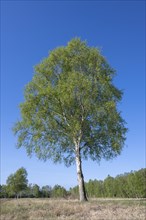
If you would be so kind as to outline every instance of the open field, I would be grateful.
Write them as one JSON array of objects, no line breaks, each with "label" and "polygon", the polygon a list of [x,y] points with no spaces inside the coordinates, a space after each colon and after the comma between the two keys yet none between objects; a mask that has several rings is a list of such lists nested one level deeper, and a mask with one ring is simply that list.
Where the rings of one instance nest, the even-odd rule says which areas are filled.
[{"label": "open field", "polygon": [[145,220],[146,212],[146,200],[138,199],[90,199],[89,202],[84,203],[80,203],[80,202],[76,200],[54,199],[33,199],[27,198],[29,199],[1,199],[1,220]]}]

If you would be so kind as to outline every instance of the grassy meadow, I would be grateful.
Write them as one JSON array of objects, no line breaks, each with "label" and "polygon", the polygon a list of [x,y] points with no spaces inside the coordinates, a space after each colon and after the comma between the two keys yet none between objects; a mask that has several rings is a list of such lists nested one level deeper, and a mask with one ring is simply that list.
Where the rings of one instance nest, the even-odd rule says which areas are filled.
[{"label": "grassy meadow", "polygon": [[146,216],[146,200],[140,199],[91,199],[87,202],[81,203],[77,200],[53,199],[43,199],[25,198],[23,199],[1,199],[1,220],[145,220]]}]

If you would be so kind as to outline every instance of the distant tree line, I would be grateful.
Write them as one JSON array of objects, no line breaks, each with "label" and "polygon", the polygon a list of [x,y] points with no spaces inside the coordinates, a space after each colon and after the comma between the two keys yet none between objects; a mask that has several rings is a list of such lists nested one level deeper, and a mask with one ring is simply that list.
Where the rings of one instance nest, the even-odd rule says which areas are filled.
[{"label": "distant tree line", "polygon": [[21,167],[23,168],[18,169],[15,173],[10,175],[7,179],[6,185],[0,185],[0,198],[28,198],[48,198],[52,197],[55,198],[59,197],[64,198],[62,197],[67,197],[69,192],[63,187],[59,185],[54,185],[56,186],[52,187],[48,185],[41,187],[39,185],[35,184],[28,184],[27,176],[27,172],[25,168]]},{"label": "distant tree line", "polygon": [[[104,180],[89,180],[85,185],[88,198],[108,197],[139,198],[146,198],[146,168],[136,171],[131,171],[130,173],[126,173],[119,175],[114,178],[108,175],[108,177]],[[7,179],[7,185],[0,185],[0,198],[57,198],[78,198],[78,186],[76,186],[67,190],[62,186],[56,185],[52,187],[48,185],[40,187],[36,184],[28,184],[27,175],[27,170],[22,167],[13,174],[10,175]]]},{"label": "distant tree line", "polygon": [[[138,171],[132,171],[129,173],[125,173],[121,175],[118,175],[114,178],[109,175],[108,176],[104,181],[98,180],[89,180],[85,185],[88,197],[96,197],[94,198],[101,197],[117,197],[130,198],[146,198],[146,167],[145,169],[141,169]],[[78,188],[77,186],[75,187],[70,189],[70,193],[76,197],[78,194]]]}]

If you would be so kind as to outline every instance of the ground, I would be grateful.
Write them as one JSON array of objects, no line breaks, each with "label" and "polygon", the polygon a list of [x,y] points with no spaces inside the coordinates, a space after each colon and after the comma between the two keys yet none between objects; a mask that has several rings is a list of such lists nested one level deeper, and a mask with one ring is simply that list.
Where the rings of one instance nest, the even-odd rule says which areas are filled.
[{"label": "ground", "polygon": [[146,199],[91,199],[87,202],[81,203],[77,200],[53,199],[34,199],[23,199],[1,199],[1,220],[146,220]]}]

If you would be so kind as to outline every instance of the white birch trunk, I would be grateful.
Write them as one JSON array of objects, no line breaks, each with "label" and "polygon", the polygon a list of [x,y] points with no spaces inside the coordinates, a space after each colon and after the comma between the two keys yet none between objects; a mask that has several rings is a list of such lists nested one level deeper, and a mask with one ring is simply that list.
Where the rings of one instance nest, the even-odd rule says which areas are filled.
[{"label": "white birch trunk", "polygon": [[81,163],[80,151],[79,144],[77,143],[75,143],[76,155],[76,160],[77,176],[78,180],[79,192],[80,201],[83,202],[83,201],[87,201],[86,193],[85,190],[84,179],[82,171],[82,163],[81,165],[82,161]]}]

